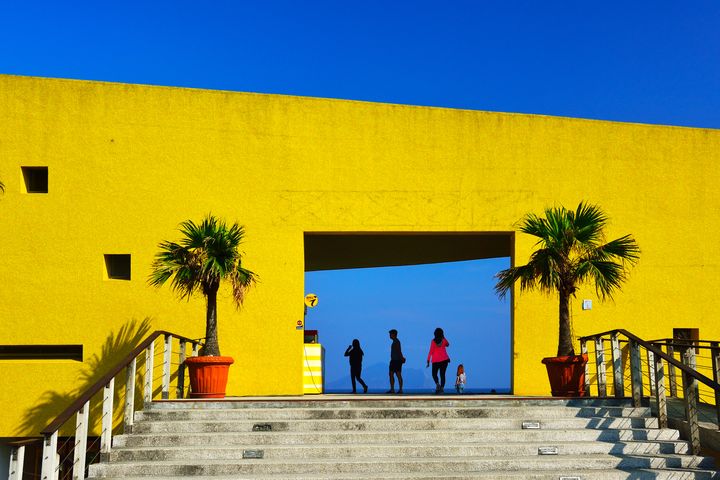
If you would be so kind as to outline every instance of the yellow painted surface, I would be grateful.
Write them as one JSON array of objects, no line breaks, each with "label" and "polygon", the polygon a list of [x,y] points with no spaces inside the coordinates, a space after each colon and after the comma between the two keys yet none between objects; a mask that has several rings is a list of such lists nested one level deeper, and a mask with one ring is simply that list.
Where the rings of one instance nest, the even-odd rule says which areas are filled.
[{"label": "yellow painted surface", "polygon": [[324,350],[321,344],[304,344],[303,358],[302,360],[304,384],[303,389],[303,394],[322,394],[324,390],[323,386]]},{"label": "yellow painted surface", "polygon": [[[4,232],[0,268],[1,344],[83,343],[86,357],[104,366],[116,360],[118,348],[102,351],[130,321],[152,318],[152,329],[165,329],[195,338],[204,335],[204,300],[178,301],[169,288],[153,289],[145,284],[158,241],[177,239],[177,223],[209,213],[247,225],[246,266],[261,275],[261,282],[250,294],[242,312],[233,310],[227,290],[219,300],[221,353],[235,357],[228,389],[230,395],[295,395],[303,393],[303,334],[294,328],[303,315],[304,232],[506,232],[526,213],[560,203],[573,208],[581,199],[600,204],[611,217],[610,236],[633,233],[642,248],[641,261],[614,302],[600,303],[589,289],[581,291],[571,306],[577,335],[624,327],[644,338],[671,337],[672,326],[699,327],[701,338],[720,338],[714,305],[720,269],[720,223],[715,219],[720,208],[720,131],[643,125],[563,118],[294,97],[7,76],[0,76],[0,173],[7,190],[0,198],[0,231]],[[81,374],[91,363],[1,361],[0,436],[32,435],[62,406],[63,395],[84,385]],[[549,389],[540,358],[555,354],[557,338],[557,299],[525,293],[513,297],[513,387],[516,394],[547,394]],[[24,194],[20,166],[48,166],[49,194]],[[132,254],[132,281],[105,280],[103,254]],[[514,264],[526,262],[534,241],[519,233],[514,240]],[[592,311],[580,310],[583,298],[594,299]],[[47,408],[36,408],[45,397]]]}]

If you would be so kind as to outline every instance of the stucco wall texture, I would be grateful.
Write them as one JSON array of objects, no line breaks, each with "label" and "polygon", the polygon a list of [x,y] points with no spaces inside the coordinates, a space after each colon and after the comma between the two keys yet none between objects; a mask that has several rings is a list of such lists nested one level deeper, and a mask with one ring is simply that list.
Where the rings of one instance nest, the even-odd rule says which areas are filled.
[{"label": "stucco wall texture", "polygon": [[[86,360],[99,355],[106,364],[115,358],[101,347],[131,321],[151,318],[153,329],[164,329],[194,338],[204,336],[204,300],[179,301],[169,288],[153,289],[146,282],[158,242],[178,238],[177,225],[188,218],[198,220],[208,212],[246,225],[245,265],[261,275],[261,283],[249,294],[243,311],[234,311],[226,289],[218,302],[221,352],[236,358],[228,388],[229,395],[294,395],[302,393],[301,332],[294,327],[303,314],[304,232],[506,232],[525,214],[555,205],[574,207],[583,199],[601,205],[611,218],[609,237],[633,233],[643,252],[624,289],[612,302],[599,303],[592,289],[582,290],[571,304],[577,336],[623,327],[644,338],[669,337],[673,327],[699,327],[701,338],[720,338],[715,302],[720,266],[719,236],[720,131],[325,99],[9,76],[0,76],[0,176],[7,190],[0,198],[0,229],[2,235],[0,344],[83,344]],[[64,405],[59,401],[41,413],[33,410],[41,399],[59,397],[76,387],[83,363],[68,361],[4,361],[0,361],[0,437],[35,435]],[[549,394],[549,386],[540,358],[555,355],[557,340],[557,298],[516,291],[511,300],[513,323],[513,388],[515,395]],[[104,280],[103,253],[132,254],[132,281]],[[20,166],[48,166],[49,194],[25,194]],[[518,233],[514,245],[514,264],[526,262],[534,240]],[[593,299],[593,310],[581,311],[581,299]]]}]

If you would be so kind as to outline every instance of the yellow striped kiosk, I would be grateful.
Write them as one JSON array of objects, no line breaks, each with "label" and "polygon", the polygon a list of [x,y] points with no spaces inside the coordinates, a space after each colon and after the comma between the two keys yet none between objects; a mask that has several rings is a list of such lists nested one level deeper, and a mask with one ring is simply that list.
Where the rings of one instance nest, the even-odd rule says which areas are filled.
[{"label": "yellow striped kiosk", "polygon": [[304,394],[321,394],[324,390],[324,381],[323,377],[324,363],[324,349],[321,344],[315,343],[308,344],[304,344],[303,364],[304,386],[303,390]]}]

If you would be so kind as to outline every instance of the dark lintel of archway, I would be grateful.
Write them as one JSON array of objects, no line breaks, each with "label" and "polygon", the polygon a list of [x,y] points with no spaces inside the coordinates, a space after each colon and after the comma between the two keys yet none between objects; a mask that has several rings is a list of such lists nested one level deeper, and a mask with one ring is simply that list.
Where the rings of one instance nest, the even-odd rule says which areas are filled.
[{"label": "dark lintel of archway", "polygon": [[306,232],[304,237],[305,245],[305,271],[331,270],[357,268],[426,264],[511,256],[512,242],[512,232],[484,232],[440,233],[436,232],[342,233]]}]

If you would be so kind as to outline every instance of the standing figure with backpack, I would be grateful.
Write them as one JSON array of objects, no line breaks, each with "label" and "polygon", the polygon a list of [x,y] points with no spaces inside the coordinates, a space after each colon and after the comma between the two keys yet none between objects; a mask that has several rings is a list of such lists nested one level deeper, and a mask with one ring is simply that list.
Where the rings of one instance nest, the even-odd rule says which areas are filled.
[{"label": "standing figure with backpack", "polygon": [[391,329],[389,332],[389,336],[392,341],[389,368],[389,373],[390,389],[385,393],[395,393],[395,381],[394,376],[397,376],[399,388],[397,392],[399,394],[403,394],[403,389],[402,366],[405,360],[401,350],[401,344],[397,337],[397,330]]}]

